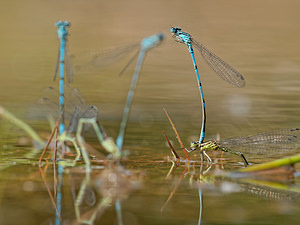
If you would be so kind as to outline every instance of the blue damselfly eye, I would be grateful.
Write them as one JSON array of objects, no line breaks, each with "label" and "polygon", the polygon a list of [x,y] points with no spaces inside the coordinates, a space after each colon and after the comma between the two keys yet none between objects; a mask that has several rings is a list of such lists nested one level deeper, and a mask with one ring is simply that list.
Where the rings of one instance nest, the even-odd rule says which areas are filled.
[{"label": "blue damselfly eye", "polygon": [[70,26],[71,25],[69,21],[65,21],[64,24],[66,26]]},{"label": "blue damselfly eye", "polygon": [[57,27],[61,26],[63,23],[62,21],[58,21],[55,25]]},{"label": "blue damselfly eye", "polygon": [[173,27],[170,29],[172,33],[178,33],[176,32],[181,31],[181,28],[177,27]]}]

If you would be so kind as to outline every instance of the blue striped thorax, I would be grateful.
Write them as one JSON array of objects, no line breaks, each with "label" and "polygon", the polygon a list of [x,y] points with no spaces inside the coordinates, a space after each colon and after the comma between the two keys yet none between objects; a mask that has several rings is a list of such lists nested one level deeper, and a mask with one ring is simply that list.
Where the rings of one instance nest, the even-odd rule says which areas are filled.
[{"label": "blue striped thorax", "polygon": [[54,25],[58,28],[57,31],[59,39],[61,40],[65,39],[68,34],[67,26],[68,28],[70,25],[71,24],[67,21],[59,21]]},{"label": "blue striped thorax", "polygon": [[158,33],[158,34],[153,35],[142,40],[141,45],[141,50],[147,51],[148,50],[152,48],[157,46],[164,38],[164,35],[162,33]]},{"label": "blue striped thorax", "polygon": [[177,27],[173,27],[170,29],[173,34],[173,37],[177,39],[178,42],[186,44],[191,44],[191,40],[192,36],[189,34],[181,31],[181,28]]}]

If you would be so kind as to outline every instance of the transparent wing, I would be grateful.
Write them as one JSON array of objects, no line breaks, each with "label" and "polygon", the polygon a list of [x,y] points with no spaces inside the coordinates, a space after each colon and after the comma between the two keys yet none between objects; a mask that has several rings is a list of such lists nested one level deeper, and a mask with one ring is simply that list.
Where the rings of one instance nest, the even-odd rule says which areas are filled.
[{"label": "transparent wing", "polygon": [[60,58],[60,46],[58,49],[58,53],[56,65],[55,72],[53,79],[54,80],[56,80],[57,75],[59,66]]},{"label": "transparent wing", "polygon": [[243,76],[235,69],[220,58],[210,51],[202,44],[192,39],[192,45],[200,51],[204,59],[209,66],[214,71],[223,79],[230,84],[237,87],[244,87],[245,85],[245,80]]},{"label": "transparent wing", "polygon": [[139,51],[137,51],[133,56],[124,67],[119,74],[119,76],[121,76],[133,62],[137,57],[139,53]]},{"label": "transparent wing", "polygon": [[[65,121],[68,122],[69,120],[69,125],[67,130],[71,133],[76,132],[78,122],[80,118],[95,118],[98,122],[98,109],[94,106],[89,106],[84,99],[81,94],[79,90],[75,88],[71,88],[67,85],[65,85]],[[39,100],[38,103],[39,106],[38,109],[40,113],[49,114],[53,116],[54,118],[58,118],[59,112],[59,94],[58,90],[52,87],[48,87],[43,90],[43,95],[44,97]],[[86,126],[84,132],[88,130],[89,126]]]},{"label": "transparent wing", "polygon": [[241,137],[224,140],[219,142],[220,146],[228,147],[228,148],[236,150],[247,153],[260,154],[285,154],[289,151],[292,151],[298,148],[299,144],[300,136],[300,128],[288,128],[284,129],[280,129],[258,134],[245,137]]},{"label": "transparent wing", "polygon": [[[65,52],[65,66],[66,76],[69,84],[73,82],[74,74],[73,66],[72,65],[69,51],[67,46],[66,45]],[[56,65],[55,73],[53,79],[53,80],[57,80],[56,79],[58,73],[60,61],[60,46],[58,50],[58,55]]]},{"label": "transparent wing", "polygon": [[68,127],[67,130],[70,133],[75,133],[77,129],[79,118],[80,120],[80,108],[78,107],[76,107],[73,114]]},{"label": "transparent wing", "polygon": [[95,50],[79,54],[74,55],[73,54],[72,59],[75,64],[75,68],[79,70],[86,69],[96,69],[98,70],[106,67],[124,58],[135,50],[136,50],[140,47],[140,43],[136,43],[134,44],[133,44],[121,47],[109,49],[110,50],[105,50],[95,51]]},{"label": "transparent wing", "polygon": [[[79,119],[84,118],[95,118],[97,122],[98,116],[98,110],[95,106],[91,105],[83,112],[82,113],[79,107],[76,107],[71,120],[69,124],[68,129],[67,129],[69,133],[74,133],[77,131],[77,127],[78,125]],[[82,132],[85,132],[91,128],[91,125],[87,124],[84,125],[84,131]]]},{"label": "transparent wing", "polygon": [[[42,94],[42,98],[38,100],[38,110],[42,112],[46,115],[51,115],[55,118],[58,118],[59,112],[59,94],[58,90],[50,86],[48,87],[43,89]],[[74,97],[72,97],[72,93],[70,93],[71,89],[70,88],[66,88],[67,86],[65,85],[65,118],[66,120],[70,120],[72,116],[77,105],[79,105],[79,108],[86,107],[84,104],[80,104],[81,100],[78,99]]]},{"label": "transparent wing", "polygon": [[65,63],[66,71],[68,82],[68,83],[72,83],[74,78],[74,72],[70,56],[70,53],[68,48],[66,45],[65,54],[66,52],[65,57]]}]

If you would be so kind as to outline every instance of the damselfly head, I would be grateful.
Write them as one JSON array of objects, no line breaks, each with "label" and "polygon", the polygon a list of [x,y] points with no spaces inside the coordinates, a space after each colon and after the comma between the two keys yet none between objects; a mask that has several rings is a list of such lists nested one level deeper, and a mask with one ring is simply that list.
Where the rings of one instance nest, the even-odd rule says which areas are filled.
[{"label": "damselfly head", "polygon": [[177,27],[173,27],[169,30],[174,34],[178,33],[177,32],[181,31],[181,28]]},{"label": "damselfly head", "polygon": [[65,26],[67,27],[70,26],[70,22],[68,21],[60,21],[62,20],[58,21],[55,25],[56,27]]},{"label": "damselfly head", "polygon": [[64,21],[64,26],[70,26],[71,25],[69,21]]},{"label": "damselfly head", "polygon": [[68,34],[68,28],[66,28],[70,26],[70,23],[67,21],[59,21],[55,24],[57,28],[58,37],[60,40],[65,39],[66,39],[66,37]]},{"label": "damselfly head", "polygon": [[64,24],[63,23],[62,21],[59,21],[55,23],[55,26],[58,27]]},{"label": "damselfly head", "polygon": [[196,150],[199,146],[199,142],[196,141],[192,141],[190,145],[190,147],[191,151],[192,151]]},{"label": "damselfly head", "polygon": [[141,49],[146,50],[146,51],[152,48],[157,46],[163,39],[164,38],[164,34],[163,33],[160,33],[144,38],[141,43]]}]

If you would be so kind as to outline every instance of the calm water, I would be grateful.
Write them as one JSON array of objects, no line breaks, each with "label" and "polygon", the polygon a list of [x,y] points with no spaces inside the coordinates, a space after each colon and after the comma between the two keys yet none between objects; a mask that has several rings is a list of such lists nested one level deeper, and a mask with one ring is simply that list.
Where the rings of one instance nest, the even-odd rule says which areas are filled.
[{"label": "calm water", "polygon": [[[174,142],[176,149],[180,147],[161,108],[166,107],[187,147],[192,140],[198,139],[201,122],[201,110],[198,90],[191,60],[187,48],[173,41],[169,30],[171,26],[180,26],[208,48],[240,71],[246,79],[246,87],[242,89],[231,87],[213,73],[196,52],[196,57],[203,85],[207,108],[207,139],[220,135],[221,139],[258,133],[276,128],[299,127],[300,67],[300,25],[299,2],[291,0],[285,1],[188,1],[97,1],[14,1],[1,3],[0,68],[0,104],[30,124],[46,140],[50,128],[34,106],[46,86],[57,86],[52,80],[54,74],[58,44],[54,23],[58,20],[68,20],[72,23],[68,42],[76,74],[73,86],[79,88],[88,102],[98,106],[103,125],[111,136],[116,138],[120,119],[134,67],[130,66],[124,75],[117,76],[131,56],[98,68],[79,67],[82,63],[81,58],[91,51],[110,51],[117,47],[138,42],[143,38],[158,32],[165,32],[166,38],[162,44],[148,53],[137,88],[126,136],[125,149],[131,150],[128,160],[122,162],[123,167],[133,175],[123,180],[122,188],[114,188],[121,193],[123,224],[198,224],[200,207],[199,191],[202,195],[202,224],[299,224],[299,178],[269,182],[245,179],[226,179],[215,176],[218,171],[229,171],[243,166],[239,158],[226,154],[221,159],[221,153],[215,156],[217,161],[204,176],[200,176],[207,168],[206,164],[201,168],[198,154],[193,155],[195,162],[187,172],[183,163],[169,174],[172,164],[168,159],[171,155],[161,131],[163,129]],[[45,170],[45,180],[41,175],[37,164],[39,153],[30,158],[24,158],[25,154],[32,151],[32,144],[23,131],[0,119],[0,165],[1,169],[0,190],[0,224],[55,224],[55,211],[47,187],[53,195],[56,188],[52,164]],[[86,178],[83,168],[68,168],[57,182],[61,187],[62,224],[76,224],[75,201]],[[80,208],[83,217],[92,215],[105,196],[105,175],[108,170],[98,161]],[[114,198],[112,203],[99,209],[94,224],[118,224]],[[252,164],[282,157],[276,153],[264,158],[254,155],[246,155]],[[97,147],[97,142],[91,138],[91,142]]]}]

